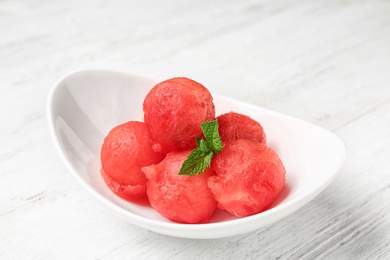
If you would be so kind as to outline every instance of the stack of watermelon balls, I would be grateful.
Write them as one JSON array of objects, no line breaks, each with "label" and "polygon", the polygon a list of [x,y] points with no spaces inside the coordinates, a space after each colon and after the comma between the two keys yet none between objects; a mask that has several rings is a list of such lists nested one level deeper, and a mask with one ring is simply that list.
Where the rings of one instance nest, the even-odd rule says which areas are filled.
[{"label": "stack of watermelon balls", "polygon": [[266,136],[262,127],[258,122],[245,115],[234,112],[223,114],[216,117],[212,94],[201,84],[185,77],[178,77],[163,81],[154,86],[146,96],[143,103],[144,121],[130,121],[114,127],[105,138],[101,149],[102,177],[109,188],[117,195],[130,202],[146,197],[152,207],[165,217],[178,223],[206,223],[218,208],[239,217],[254,215],[268,209],[278,197],[285,184],[286,173],[284,165],[275,151],[266,145]]}]

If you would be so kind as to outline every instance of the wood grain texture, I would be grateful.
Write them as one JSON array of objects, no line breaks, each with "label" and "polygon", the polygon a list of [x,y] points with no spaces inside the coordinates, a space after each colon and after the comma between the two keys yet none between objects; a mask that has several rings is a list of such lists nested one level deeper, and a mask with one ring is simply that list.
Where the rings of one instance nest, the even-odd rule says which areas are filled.
[{"label": "wood grain texture", "polygon": [[[88,0],[84,1],[0,0],[0,259],[390,259],[390,253],[390,51],[390,2],[385,0],[277,1],[172,1],[119,1]],[[129,224],[108,211],[87,194],[68,172],[56,153],[48,134],[45,108],[48,91],[57,80],[72,71],[88,68],[118,69],[161,79],[181,75],[196,79],[212,91],[307,120],[333,131],[344,140],[348,148],[348,158],[340,175],[324,192],[302,209],[275,224],[244,235],[214,240],[193,240],[163,236]]]}]

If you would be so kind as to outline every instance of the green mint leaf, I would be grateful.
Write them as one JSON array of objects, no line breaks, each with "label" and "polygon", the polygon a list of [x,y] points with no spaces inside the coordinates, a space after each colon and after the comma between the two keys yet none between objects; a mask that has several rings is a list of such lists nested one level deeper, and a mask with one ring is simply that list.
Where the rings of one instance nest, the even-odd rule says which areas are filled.
[{"label": "green mint leaf", "polygon": [[179,172],[179,175],[189,175],[191,176],[196,175],[202,173],[210,166],[211,160],[214,154],[210,149],[208,152],[197,150],[199,149],[196,149],[192,151],[191,152],[187,158],[183,163]]},{"label": "green mint leaf", "polygon": [[201,151],[205,153],[207,153],[212,150],[211,149],[210,145],[207,141],[203,139],[199,139],[199,142],[197,142],[197,150]]},{"label": "green mint leaf", "polygon": [[212,121],[204,122],[201,126],[202,131],[206,139],[214,153],[218,154],[222,149],[223,147],[221,139],[218,130],[218,122],[219,121],[216,120]]},{"label": "green mint leaf", "polygon": [[218,120],[213,120],[215,121],[204,122],[201,126],[202,131],[205,139],[203,139],[196,137],[197,148],[191,151],[186,160],[184,161],[178,174],[181,175],[191,175],[189,176],[197,175],[202,173],[210,166],[213,156],[221,151],[223,147],[218,130]]},{"label": "green mint leaf", "polygon": [[196,137],[196,143],[198,148],[200,146],[200,142],[202,139],[196,136],[195,139]]}]

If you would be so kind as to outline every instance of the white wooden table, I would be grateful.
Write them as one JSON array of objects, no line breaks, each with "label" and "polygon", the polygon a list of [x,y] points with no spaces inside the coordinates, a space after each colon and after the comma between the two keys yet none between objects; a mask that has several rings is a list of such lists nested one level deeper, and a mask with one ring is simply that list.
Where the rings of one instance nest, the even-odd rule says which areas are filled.
[{"label": "white wooden table", "polygon": [[[390,4],[387,0],[347,1],[295,1],[159,1],[155,0],[137,1],[70,0],[64,1],[34,0],[1,0],[0,6],[0,259],[390,259]],[[49,137],[45,111],[48,92],[57,79],[75,70],[95,68],[118,69],[163,80],[175,76],[186,76],[201,82],[212,91],[307,120],[335,132],[348,146],[348,158],[340,175],[327,189],[306,206],[275,224],[244,235],[212,240],[195,240],[170,237],[154,233],[125,222],[94,200],[69,173],[57,154]]]}]

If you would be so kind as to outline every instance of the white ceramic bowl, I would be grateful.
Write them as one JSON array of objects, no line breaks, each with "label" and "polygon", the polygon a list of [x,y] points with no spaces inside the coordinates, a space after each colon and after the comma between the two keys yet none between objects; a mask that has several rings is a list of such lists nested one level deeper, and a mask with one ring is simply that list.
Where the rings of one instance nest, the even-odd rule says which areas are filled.
[{"label": "white ceramic bowl", "polygon": [[219,209],[208,224],[180,224],[167,220],[149,206],[127,202],[113,194],[105,184],[100,174],[100,149],[105,136],[115,125],[132,120],[142,120],[142,105],[144,97],[157,81],[139,76],[120,72],[97,70],[75,72],[65,77],[55,84],[48,97],[47,110],[49,127],[55,145],[60,155],[74,177],[99,201],[131,223],[156,232],[172,236],[191,238],[214,238],[230,236],[252,231],[280,220],[306,204],[327,187],[336,176],[345,161],[346,151],[344,143],[331,132],[310,123],[272,111],[213,94],[217,115],[225,112],[234,111],[250,116],[262,124],[267,136],[268,145],[278,153],[288,171],[286,185],[279,198],[269,210],[252,216],[241,218],[233,217]]}]

